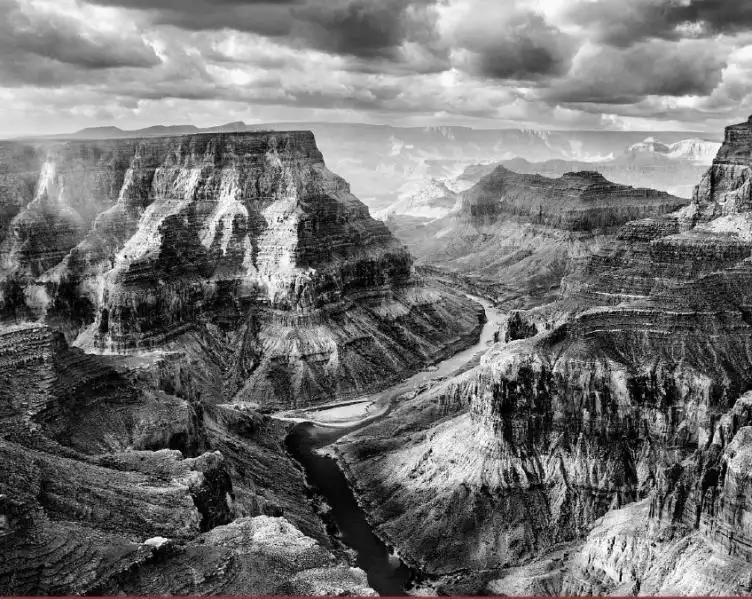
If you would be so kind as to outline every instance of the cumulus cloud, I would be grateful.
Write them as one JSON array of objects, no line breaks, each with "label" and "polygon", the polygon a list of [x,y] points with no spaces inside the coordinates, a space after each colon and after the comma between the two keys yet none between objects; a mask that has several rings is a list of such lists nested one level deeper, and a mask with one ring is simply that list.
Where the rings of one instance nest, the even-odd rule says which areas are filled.
[{"label": "cumulus cloud", "polygon": [[432,20],[432,7],[438,0],[283,0],[274,2],[259,0],[91,0],[98,4],[146,11],[157,24],[169,24],[192,30],[205,30],[230,29],[280,38],[285,38],[295,45],[364,58],[399,58],[399,47],[409,42],[425,38],[426,26]]},{"label": "cumulus cloud", "polygon": [[408,0],[382,0],[375,2],[368,0],[329,0],[325,2],[319,0],[307,2],[304,6],[292,10],[295,21],[293,36],[318,49],[340,54],[347,54],[367,58],[393,56],[397,48],[409,39],[414,20],[420,17],[415,11],[409,10],[419,4]]},{"label": "cumulus cloud", "polygon": [[631,104],[653,95],[676,97],[706,95],[710,94],[720,82],[727,58],[719,49],[717,44],[698,40],[684,40],[674,43],[661,40],[654,40],[623,49],[593,45],[584,47],[577,56],[572,72],[565,78],[552,83],[544,94],[548,99],[566,103]]}]

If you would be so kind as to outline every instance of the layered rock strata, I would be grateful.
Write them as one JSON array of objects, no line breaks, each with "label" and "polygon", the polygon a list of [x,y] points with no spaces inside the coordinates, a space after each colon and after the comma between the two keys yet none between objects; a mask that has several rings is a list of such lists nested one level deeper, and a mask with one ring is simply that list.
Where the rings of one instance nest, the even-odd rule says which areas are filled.
[{"label": "layered rock strata", "polygon": [[500,166],[463,195],[462,201],[472,220],[480,224],[498,221],[502,215],[519,216],[537,223],[574,231],[588,231],[613,227],[638,218],[671,212],[687,203],[683,200],[663,192],[614,184],[595,171],[568,172],[558,179],[550,179],[542,176],[519,174]]},{"label": "layered rock strata", "polygon": [[518,174],[499,165],[481,178],[475,185],[458,196],[456,209],[446,216],[429,222],[420,222],[414,218],[393,216],[386,222],[397,236],[405,242],[421,264],[433,265],[471,277],[506,305],[526,308],[550,301],[559,296],[561,279],[578,271],[592,254],[599,252],[625,223],[642,217],[658,217],[683,207],[687,201],[662,192],[614,184],[595,172],[588,171],[567,173],[556,179],[535,175]]},{"label": "layered rock strata", "polygon": [[42,325],[25,325],[0,330],[0,591],[3,595],[131,593],[334,594],[369,594],[365,574],[332,553],[331,543],[310,504],[302,473],[286,454],[282,442],[285,431],[263,416],[226,405],[207,405],[173,395],[152,384],[160,381],[141,366],[120,358],[102,358],[68,347],[62,335]]},{"label": "layered rock strata", "polygon": [[[484,356],[479,367],[436,388],[387,422],[346,441],[339,453],[379,531],[416,563],[437,576],[461,569],[488,574],[493,592],[504,592],[504,569],[518,565],[537,564],[509,580],[517,587],[524,581],[550,591],[574,593],[739,593],[747,588],[752,571],[748,508],[749,398],[744,394],[752,385],[751,265],[748,175],[752,122],[728,128],[724,145],[696,192],[692,205],[673,214],[629,223],[580,272],[569,277],[565,296],[549,310],[566,316],[558,327],[538,327],[537,316],[521,315],[507,344],[503,340]],[[586,544],[566,559],[534,562],[558,546],[584,539]]]},{"label": "layered rock strata", "polygon": [[[225,372],[222,396],[271,408],[288,408],[366,392],[436,359],[477,332],[477,311],[463,295],[440,294],[414,276],[410,255],[350,192],[346,182],[327,170],[310,132],[213,134],[165,138],[88,142],[68,142],[15,149],[13,154],[32,157],[6,167],[21,196],[28,195],[28,202],[10,221],[0,248],[2,266],[2,310],[6,320],[32,319],[50,324],[87,352],[138,355],[148,351],[199,345],[219,359]],[[40,165],[35,191],[29,196],[28,173],[35,161]]]}]

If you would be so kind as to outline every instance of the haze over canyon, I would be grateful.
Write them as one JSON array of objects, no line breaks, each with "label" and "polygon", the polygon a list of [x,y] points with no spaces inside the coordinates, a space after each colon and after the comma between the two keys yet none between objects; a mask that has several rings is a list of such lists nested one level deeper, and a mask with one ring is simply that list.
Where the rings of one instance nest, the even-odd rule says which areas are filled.
[{"label": "haze over canyon", "polygon": [[252,0],[0,0],[0,596],[536,596],[752,596],[752,61],[752,11],[746,3],[711,0]]}]

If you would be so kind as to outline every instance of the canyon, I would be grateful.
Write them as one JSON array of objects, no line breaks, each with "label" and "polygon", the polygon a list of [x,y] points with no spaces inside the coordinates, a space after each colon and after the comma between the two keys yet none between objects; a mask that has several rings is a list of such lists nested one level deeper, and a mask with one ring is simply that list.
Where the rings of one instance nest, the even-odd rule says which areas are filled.
[{"label": "canyon", "polygon": [[[335,446],[339,460],[378,534],[392,544],[408,564],[434,577],[432,591],[452,593],[557,594],[749,594],[752,575],[748,503],[752,334],[750,327],[750,171],[752,120],[726,128],[724,143],[694,192],[692,203],[677,210],[642,215],[621,225],[573,269],[567,270],[554,300],[513,312],[479,366],[435,386],[396,408],[388,417],[344,438]],[[493,196],[470,195],[493,204],[492,214],[522,207],[499,190]]]},{"label": "canyon", "polygon": [[381,389],[474,342],[482,326],[483,307],[439,281],[415,271],[409,253],[327,167],[310,132],[211,134],[100,141],[6,142],[0,145],[3,218],[0,246],[0,421],[0,591],[4,594],[204,594],[373,595],[363,570],[353,567],[346,548],[325,530],[317,500],[284,444],[290,425],[269,416],[272,411],[345,400]]},{"label": "canyon", "polygon": [[[752,357],[752,257],[752,120],[726,129],[723,144],[689,200],[665,192],[615,183],[591,169],[568,171],[554,177],[516,172],[502,165],[470,169],[462,187],[439,186],[399,223],[376,221],[342,178],[330,172],[311,132],[223,131],[79,139],[0,142],[0,592],[7,594],[173,594],[372,595],[380,593],[461,594],[748,594],[752,589],[752,533],[749,526]],[[440,134],[450,142],[463,132],[447,130]]]}]

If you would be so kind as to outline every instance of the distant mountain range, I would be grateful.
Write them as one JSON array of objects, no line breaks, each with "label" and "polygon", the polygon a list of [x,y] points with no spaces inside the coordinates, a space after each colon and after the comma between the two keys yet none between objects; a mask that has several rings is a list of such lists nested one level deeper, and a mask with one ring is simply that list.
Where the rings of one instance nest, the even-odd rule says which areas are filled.
[{"label": "distant mountain range", "polygon": [[693,138],[681,140],[672,144],[668,144],[658,141],[654,137],[650,137],[642,142],[630,146],[629,151],[634,154],[643,153],[652,153],[661,154],[674,159],[687,160],[700,162],[704,164],[710,164],[720,148],[722,143],[699,138]]},{"label": "distant mountain range", "polygon": [[[113,126],[89,128],[73,133],[45,137],[58,140],[101,140],[209,133],[276,130],[309,130],[313,132],[330,168],[350,181],[353,192],[374,211],[381,211],[435,179],[450,181],[460,176],[468,166],[475,164],[504,164],[513,170],[558,176],[567,171],[586,170],[594,163],[610,166],[603,174],[620,183],[665,189],[684,196],[699,177],[696,168],[683,169],[682,163],[705,162],[707,156],[717,149],[720,138],[697,132],[582,131],[548,131],[513,129],[476,129],[454,126],[401,128],[392,126],[348,123],[286,122],[256,124],[233,122],[203,129],[192,125],[157,126],[128,131]],[[520,169],[504,161],[521,160],[532,166]],[[646,179],[643,175],[658,170],[661,176]]]}]

